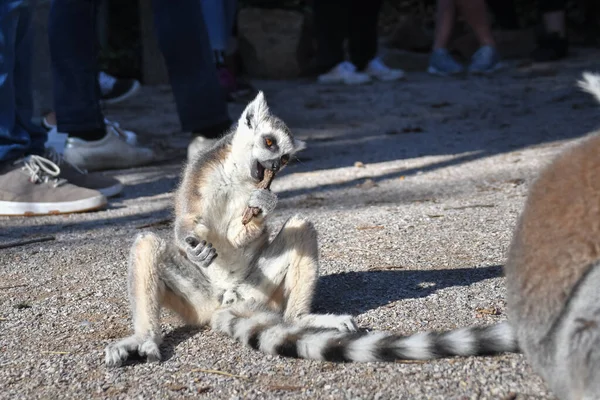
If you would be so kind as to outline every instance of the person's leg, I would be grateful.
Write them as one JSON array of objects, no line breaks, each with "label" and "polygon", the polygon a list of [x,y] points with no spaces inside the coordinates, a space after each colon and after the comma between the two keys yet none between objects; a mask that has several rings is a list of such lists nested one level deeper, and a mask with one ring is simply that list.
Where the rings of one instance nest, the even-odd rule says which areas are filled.
[{"label": "person's leg", "polygon": [[244,82],[239,81],[232,70],[226,66],[226,53],[233,34],[233,29],[235,21],[237,0],[201,0],[202,7],[211,47],[217,72],[218,81],[225,92],[227,97],[227,101],[232,101],[249,95],[256,91],[252,86]]},{"label": "person's leg", "polygon": [[434,43],[434,50],[439,49],[446,49],[448,46],[454,26],[456,17],[456,5],[455,0],[438,0],[436,14],[436,23]]},{"label": "person's leg", "polygon": [[34,33],[32,24],[33,12],[37,2],[29,0],[30,12],[23,12],[20,16],[16,34],[15,51],[16,55],[14,73],[15,95],[17,125],[21,127],[30,134],[30,145],[28,150],[28,154],[33,154],[42,155],[44,152],[45,143],[47,139],[47,135],[44,129],[39,125],[32,123],[33,111],[32,65],[33,49],[33,37]]},{"label": "person's leg", "polygon": [[349,5],[350,11],[349,19],[348,46],[350,59],[359,71],[365,69],[368,63],[375,58],[377,54],[378,38],[377,30],[378,28],[378,17],[382,2],[382,0],[351,0]]},{"label": "person's leg", "polygon": [[317,67],[319,72],[324,72],[329,70],[345,60],[343,44],[348,32],[348,24],[349,14],[348,7],[346,3],[349,0],[314,0],[313,4],[314,20],[318,45],[317,54]]},{"label": "person's leg", "polygon": [[97,60],[98,48],[97,44],[96,17],[100,0],[52,0],[50,12],[48,29],[53,78],[54,102],[59,132],[68,132],[70,136],[90,141],[101,140],[105,135],[104,117],[100,105],[100,91],[97,79],[98,73]]},{"label": "person's leg", "polygon": [[459,8],[468,25],[472,28],[481,46],[495,46],[495,42],[492,33],[486,7],[485,0],[456,0]]},{"label": "person's leg", "polygon": [[436,25],[433,49],[429,61],[428,72],[434,75],[447,76],[459,73],[463,71],[463,67],[451,56],[447,49],[451,37],[455,22],[456,16],[456,5],[455,0],[437,0]]},{"label": "person's leg", "polygon": [[[31,85],[25,85],[25,88],[19,87],[27,76],[25,71],[18,72],[17,66],[26,67],[27,59],[17,61],[17,57],[22,57],[27,55],[26,47],[31,48],[30,36],[21,37],[23,29],[20,29],[20,23],[22,19],[27,19],[30,12],[29,5],[18,1],[0,1],[0,143],[0,167],[25,155],[31,149],[32,137],[20,120],[25,117],[24,113],[19,114],[18,108],[20,103],[27,103],[26,95],[31,96],[31,92],[27,93],[16,93],[20,90],[30,89]],[[18,80],[15,76],[20,73]]]},{"label": "person's leg", "polygon": [[362,71],[371,77],[383,81],[394,81],[404,77],[404,71],[397,69],[392,69],[385,65],[382,59],[377,57],[378,49],[378,18],[382,0],[354,0],[349,2],[350,11],[348,41],[349,55],[351,62],[355,65],[358,70]]},{"label": "person's leg", "polygon": [[67,133],[68,137],[63,154],[66,161],[82,169],[93,171],[115,168],[125,168],[143,165],[154,160],[154,153],[151,149],[137,146],[128,142],[129,136],[117,124],[105,122],[100,103],[101,94],[98,79],[97,54],[98,49],[96,25],[96,17],[100,0],[52,0],[48,28],[54,88],[54,103],[57,120],[57,130],[51,130],[49,136],[56,135],[58,131]]},{"label": "person's leg", "polygon": [[350,33],[350,8],[347,0],[315,0],[313,4],[315,27],[318,44],[316,70],[320,74],[317,81],[324,84],[341,83],[349,85],[368,83],[372,79],[368,74],[357,72],[357,67],[350,61],[345,61],[344,44]]},{"label": "person's leg", "polygon": [[181,124],[182,130],[201,133],[206,137],[219,137],[230,122],[225,95],[218,81],[212,52],[202,11],[202,6],[198,0],[180,0],[175,8],[170,0],[153,0],[153,7],[156,30],[160,47],[165,59]]},{"label": "person's leg", "polygon": [[472,57],[468,70],[472,73],[489,73],[501,68],[500,56],[496,48],[495,41],[493,37],[487,11],[485,0],[457,0],[457,3],[466,21],[473,30],[481,46]]},{"label": "person's leg", "polygon": [[106,204],[106,199],[100,192],[75,186],[65,181],[60,175],[60,168],[50,160],[39,156],[44,154],[45,132],[31,122],[32,110],[31,68],[33,31],[31,24],[36,1],[0,0],[0,215],[23,216],[78,212],[100,208]]},{"label": "person's leg", "polygon": [[223,62],[223,56],[227,48],[228,41],[231,34],[231,27],[227,25],[228,20],[225,11],[225,5],[223,0],[201,0],[202,11],[207,30],[209,40],[211,48],[215,57],[215,62]]}]

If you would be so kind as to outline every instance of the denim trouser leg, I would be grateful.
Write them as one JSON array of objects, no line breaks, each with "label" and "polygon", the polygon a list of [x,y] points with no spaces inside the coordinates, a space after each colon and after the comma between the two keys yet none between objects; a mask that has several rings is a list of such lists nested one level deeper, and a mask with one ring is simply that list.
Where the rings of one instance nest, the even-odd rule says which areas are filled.
[{"label": "denim trouser leg", "polygon": [[0,164],[4,164],[27,154],[43,154],[46,137],[44,130],[31,122],[33,106],[32,96],[31,69],[33,30],[31,26],[32,14],[35,5],[35,1],[0,0]]},{"label": "denim trouser leg", "polygon": [[232,34],[237,8],[237,0],[201,0],[202,8],[209,37],[212,50],[224,52],[227,48],[229,40]]},{"label": "denim trouser leg", "polygon": [[99,102],[100,98],[100,91],[97,78],[98,73],[97,56],[98,49],[96,25],[96,18],[100,0],[52,0],[50,12],[48,29],[53,78],[54,104],[58,125],[58,130],[66,133],[70,132],[100,129],[104,129],[104,119]]},{"label": "denim trouser leg", "polygon": [[165,60],[181,124],[184,131],[198,131],[223,122],[229,119],[225,94],[218,81],[212,52],[202,11],[202,6],[199,0],[179,0],[175,6],[173,0],[153,0],[153,4],[155,24],[159,44]]}]

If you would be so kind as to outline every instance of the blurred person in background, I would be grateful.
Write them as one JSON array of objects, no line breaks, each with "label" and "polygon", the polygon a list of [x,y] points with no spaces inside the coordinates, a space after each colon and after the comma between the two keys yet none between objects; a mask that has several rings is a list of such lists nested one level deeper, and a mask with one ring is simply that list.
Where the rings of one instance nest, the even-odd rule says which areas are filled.
[{"label": "blurred person in background", "polygon": [[[393,81],[403,78],[404,74],[402,70],[388,68],[377,55],[378,45],[378,18],[382,0],[313,0],[313,6],[318,48],[317,58],[318,70],[324,73],[318,76],[318,82],[323,83],[364,84],[375,79],[383,81]],[[345,58],[344,43],[347,39],[348,59]]]},{"label": "blurred person in background", "polygon": [[472,28],[476,37],[480,44],[480,48],[473,54],[468,70],[471,73],[478,73],[482,74],[494,72],[501,67],[500,57],[496,47],[487,13],[486,5],[484,0],[438,0],[437,5],[436,28],[434,44],[429,63],[428,72],[433,75],[446,76],[458,74],[464,72],[464,67],[452,57],[447,48],[456,22],[457,11],[461,12],[468,25]]},{"label": "blurred person in background", "polygon": [[[63,155],[65,160],[84,170],[98,170],[133,167],[151,163],[155,158],[154,152],[149,148],[137,145],[130,134],[114,122],[106,121],[101,109],[101,92],[98,80],[98,51],[96,24],[100,0],[52,0],[49,18],[49,39],[53,77],[54,103],[58,131],[68,135]],[[155,27],[159,45],[165,60],[182,130],[192,132],[193,139],[188,148],[188,157],[209,146],[231,125],[224,93],[219,83],[202,11],[202,6],[198,0],[182,0],[175,4],[167,0],[153,0],[153,6]]]}]

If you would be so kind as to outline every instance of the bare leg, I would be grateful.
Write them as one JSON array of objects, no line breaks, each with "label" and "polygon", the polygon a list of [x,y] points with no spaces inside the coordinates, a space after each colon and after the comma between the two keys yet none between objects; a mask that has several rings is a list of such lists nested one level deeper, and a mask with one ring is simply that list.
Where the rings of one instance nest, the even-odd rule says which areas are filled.
[{"label": "bare leg", "polygon": [[466,21],[473,30],[481,46],[495,46],[495,42],[491,31],[491,27],[488,18],[486,5],[484,0],[457,0],[457,3]]},{"label": "bare leg", "polygon": [[437,5],[436,28],[435,34],[434,49],[443,49],[447,48],[455,23],[456,11],[456,5],[454,0],[438,0]]}]

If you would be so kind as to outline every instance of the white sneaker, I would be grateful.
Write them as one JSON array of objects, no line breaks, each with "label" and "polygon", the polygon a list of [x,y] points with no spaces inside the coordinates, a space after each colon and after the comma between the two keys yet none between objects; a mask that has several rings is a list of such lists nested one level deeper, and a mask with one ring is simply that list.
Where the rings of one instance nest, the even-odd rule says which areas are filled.
[{"label": "white sneaker", "polygon": [[[62,154],[66,143],[67,135],[66,133],[58,132],[57,130],[57,126],[49,122],[45,116],[42,121],[42,125],[48,130],[48,138],[46,143],[46,147],[53,147],[57,152]],[[119,123],[105,118],[104,121],[105,125],[110,125],[114,127],[118,130],[125,136],[127,143],[128,143],[134,146],[137,145],[137,136],[135,132],[129,130],[125,130],[121,128]]]},{"label": "white sneaker", "polygon": [[93,171],[136,167],[150,163],[155,159],[155,155],[152,149],[129,144],[121,131],[110,125],[106,125],[106,137],[97,141],[87,141],[77,138],[68,137],[63,155],[65,160],[79,168],[89,171]]},{"label": "white sneaker", "polygon": [[371,77],[367,74],[358,72],[355,66],[351,62],[345,61],[332,68],[329,72],[318,76],[318,82],[323,84],[342,83],[349,85],[357,85],[367,83],[371,81]]},{"label": "white sneaker", "polygon": [[378,56],[369,62],[366,69],[366,73],[372,77],[377,79],[381,81],[393,81],[401,79],[405,76],[404,71],[400,69],[392,69],[385,65],[381,59]]},{"label": "white sneaker", "polygon": [[187,150],[187,154],[188,162],[192,161],[196,155],[207,150],[213,146],[219,139],[214,139],[206,138],[202,136],[197,136],[189,143]]},{"label": "white sneaker", "polygon": [[98,75],[98,81],[101,92],[101,103],[106,104],[115,104],[125,100],[137,93],[141,86],[140,82],[134,79],[129,79],[117,78],[101,70]]}]

